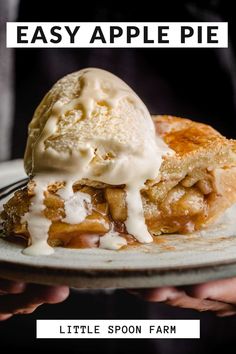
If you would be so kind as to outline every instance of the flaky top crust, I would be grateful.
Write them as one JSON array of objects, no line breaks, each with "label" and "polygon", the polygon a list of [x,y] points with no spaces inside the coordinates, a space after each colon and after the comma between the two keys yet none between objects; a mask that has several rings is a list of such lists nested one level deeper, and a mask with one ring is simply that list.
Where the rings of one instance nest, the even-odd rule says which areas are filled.
[{"label": "flaky top crust", "polygon": [[175,151],[178,155],[182,156],[195,151],[199,149],[215,149],[217,150],[224,145],[235,150],[236,152],[236,141],[231,139],[227,139],[212,127],[208,125],[190,120],[191,119],[186,119],[168,115],[154,115],[152,116],[156,129],[157,133],[161,136],[169,147]]}]

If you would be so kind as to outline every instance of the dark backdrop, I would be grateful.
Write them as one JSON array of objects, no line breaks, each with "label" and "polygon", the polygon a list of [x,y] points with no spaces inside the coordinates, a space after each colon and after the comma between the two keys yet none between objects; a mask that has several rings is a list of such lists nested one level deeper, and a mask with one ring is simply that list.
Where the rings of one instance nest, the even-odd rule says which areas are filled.
[{"label": "dark backdrop", "polygon": [[[191,21],[229,21],[230,39],[229,49],[94,49],[16,49],[15,54],[16,102],[12,149],[12,157],[23,157],[28,124],[36,107],[43,96],[56,80],[67,73],[89,66],[100,67],[111,71],[125,80],[142,98],[151,112],[160,114],[164,113],[186,117],[211,124],[229,137],[236,137],[235,101],[236,83],[235,48],[235,28],[233,2],[219,1],[168,1],[138,2],[131,7],[127,0],[126,6],[120,2],[111,1],[108,5],[101,2],[95,3],[75,0],[57,1],[42,0],[38,1],[21,1],[18,20],[23,21]],[[174,353],[186,354],[213,353],[219,350],[234,354],[236,318],[220,319],[210,314],[201,314],[188,310],[178,310],[159,304],[148,304],[122,291],[118,291],[112,294],[74,294],[63,304],[43,307],[30,316],[18,316],[0,325],[1,341],[1,348],[7,350],[16,348],[25,350],[39,348],[43,350],[49,349],[58,352],[84,352],[105,353],[138,352],[167,354]],[[201,340],[176,340],[160,341],[131,340],[93,341],[35,340],[35,318],[147,318],[201,318]]]},{"label": "dark backdrop", "polygon": [[236,91],[236,72],[235,49],[236,24],[233,20],[233,2],[213,1],[198,1],[151,1],[146,4],[139,2],[132,7],[122,6],[120,2],[111,2],[106,6],[101,2],[95,3],[83,1],[42,1],[21,1],[18,21],[174,21],[229,21],[230,37],[230,49],[82,49],[16,49],[16,95],[15,122],[13,136],[12,157],[22,157],[25,145],[28,124],[32,117],[34,110],[44,95],[57,80],[66,74],[90,66],[103,68],[111,71],[126,81],[140,95],[152,114],[170,114],[185,117],[212,124],[224,134],[231,137],[236,137],[236,121],[235,117],[236,105],[235,97]]}]

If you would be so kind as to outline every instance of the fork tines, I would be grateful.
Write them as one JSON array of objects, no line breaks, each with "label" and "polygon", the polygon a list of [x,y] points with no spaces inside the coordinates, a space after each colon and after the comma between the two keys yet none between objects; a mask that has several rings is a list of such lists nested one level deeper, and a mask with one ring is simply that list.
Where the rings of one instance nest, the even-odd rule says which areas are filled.
[{"label": "fork tines", "polygon": [[26,186],[28,182],[29,179],[28,178],[24,178],[24,179],[19,180],[1,188],[0,189],[0,200],[3,199],[8,196],[13,192],[22,187]]}]

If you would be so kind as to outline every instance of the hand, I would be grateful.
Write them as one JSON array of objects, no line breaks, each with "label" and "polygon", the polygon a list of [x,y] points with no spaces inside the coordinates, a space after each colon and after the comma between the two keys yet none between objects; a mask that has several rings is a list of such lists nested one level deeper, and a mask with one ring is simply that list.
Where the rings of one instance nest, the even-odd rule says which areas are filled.
[{"label": "hand", "polygon": [[52,286],[33,284],[27,284],[22,282],[12,281],[0,278],[0,321],[5,320],[11,317],[16,314],[29,314],[35,311],[36,308],[44,303],[51,304],[58,303],[64,301],[68,297],[69,293],[69,288],[65,286]]},{"label": "hand", "polygon": [[211,311],[215,312],[217,316],[228,316],[236,314],[236,277],[233,278],[213,281],[211,281],[206,283],[188,286],[174,287],[163,287],[151,289],[133,289],[128,291],[139,296],[147,301],[160,302],[176,307],[194,309],[200,311]]}]

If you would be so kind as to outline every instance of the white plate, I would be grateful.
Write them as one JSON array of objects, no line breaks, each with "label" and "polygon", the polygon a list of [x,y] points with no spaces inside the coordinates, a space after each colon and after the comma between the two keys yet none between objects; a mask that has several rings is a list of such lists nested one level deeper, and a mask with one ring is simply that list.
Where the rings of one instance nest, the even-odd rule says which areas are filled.
[{"label": "white plate", "polygon": [[[183,235],[169,235],[158,237],[159,243],[143,245],[120,251],[113,251],[98,249],[84,249],[78,250],[72,249],[56,248],[54,254],[50,256],[41,256],[35,257],[23,255],[21,246],[0,239],[0,276],[34,282],[49,284],[63,284],[79,288],[120,288],[151,287],[167,285],[181,285],[202,282],[209,280],[232,276],[236,275],[236,232],[234,207],[218,224],[210,230],[189,236]],[[4,185],[24,177],[22,161],[17,160],[0,164],[0,186]]]}]

